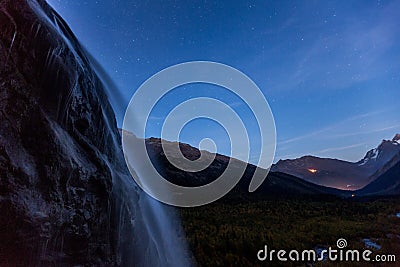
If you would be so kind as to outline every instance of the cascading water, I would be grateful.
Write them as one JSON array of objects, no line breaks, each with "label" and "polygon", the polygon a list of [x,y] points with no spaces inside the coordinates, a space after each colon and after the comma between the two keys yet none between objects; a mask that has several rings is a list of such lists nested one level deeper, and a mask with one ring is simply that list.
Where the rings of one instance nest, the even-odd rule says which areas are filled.
[{"label": "cascading water", "polygon": [[[171,266],[176,267],[193,265],[190,252],[186,244],[185,237],[181,226],[179,217],[174,208],[161,204],[148,196],[136,186],[126,167],[121,148],[121,137],[116,129],[115,119],[107,117],[107,112],[101,106],[102,119],[105,123],[104,131],[98,133],[99,143],[103,146],[100,151],[120,151],[113,158],[106,154],[96,153],[108,167],[112,177],[113,189],[109,203],[111,212],[109,216],[109,233],[103,233],[113,239],[112,244],[116,253],[116,262],[122,266]],[[79,43],[60,16],[49,6],[43,1],[33,1],[27,1],[38,17],[49,24],[62,38],[73,54],[79,68],[84,71],[86,66],[90,66],[98,77],[92,77],[94,73],[85,73],[93,84],[98,83],[99,77],[109,98],[114,99],[121,99],[118,89],[114,86],[106,74],[93,58],[88,59]],[[66,98],[59,100],[57,110],[58,120],[62,123],[69,116],[68,111],[71,96],[77,93],[75,91],[78,75],[71,78],[71,86]],[[45,68],[51,68],[55,60],[61,61],[64,48],[61,44],[57,49],[48,51]],[[104,102],[108,100],[103,92],[91,92]],[[32,31],[36,32],[35,37],[40,30],[41,24],[32,26]],[[112,143],[107,142],[111,137]],[[121,103],[112,103],[116,106]]]}]

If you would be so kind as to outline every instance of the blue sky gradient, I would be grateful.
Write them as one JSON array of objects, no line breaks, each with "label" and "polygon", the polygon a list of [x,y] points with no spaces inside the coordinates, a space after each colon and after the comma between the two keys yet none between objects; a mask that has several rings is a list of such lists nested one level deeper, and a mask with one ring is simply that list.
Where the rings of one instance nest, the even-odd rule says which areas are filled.
[{"label": "blue sky gradient", "polygon": [[[383,138],[390,139],[400,130],[400,29],[398,21],[400,1],[184,1],[119,1],[115,0],[89,1],[48,0],[50,4],[64,17],[82,43],[104,67],[119,88],[125,102],[113,103],[119,125],[122,125],[123,112],[135,90],[147,79],[164,68],[179,63],[196,60],[206,60],[224,63],[239,69],[256,82],[268,100],[275,117],[278,141],[276,159],[293,158],[305,155],[312,155],[356,161],[363,157],[366,151],[376,146]],[[148,136],[159,136],[162,120],[171,109],[179,103],[192,97],[203,96],[215,97],[227,103],[239,113],[249,130],[252,144],[252,163],[260,152],[257,148],[257,125],[249,109],[235,96],[215,86],[194,84],[180,88],[160,101],[153,113],[148,128]],[[206,137],[214,138],[220,153],[229,154],[226,132],[220,126],[208,120],[197,120],[186,126],[181,135],[181,141],[197,146],[200,140]]]}]

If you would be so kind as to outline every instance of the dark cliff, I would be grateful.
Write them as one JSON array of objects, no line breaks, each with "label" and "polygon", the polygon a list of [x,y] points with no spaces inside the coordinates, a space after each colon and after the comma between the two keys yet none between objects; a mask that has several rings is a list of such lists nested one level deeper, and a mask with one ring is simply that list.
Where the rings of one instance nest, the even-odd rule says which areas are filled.
[{"label": "dark cliff", "polygon": [[[129,224],[133,217],[133,207],[122,203],[122,194],[112,189],[115,176],[127,174],[120,148],[120,141],[113,112],[105,94],[103,86],[89,62],[83,50],[65,23],[43,0],[0,0],[0,215],[0,266],[61,266],[82,265],[89,266],[116,265],[121,262],[121,245],[128,249],[132,242]],[[125,234],[126,241],[119,235],[122,230]],[[136,195],[129,195],[134,199]]]}]

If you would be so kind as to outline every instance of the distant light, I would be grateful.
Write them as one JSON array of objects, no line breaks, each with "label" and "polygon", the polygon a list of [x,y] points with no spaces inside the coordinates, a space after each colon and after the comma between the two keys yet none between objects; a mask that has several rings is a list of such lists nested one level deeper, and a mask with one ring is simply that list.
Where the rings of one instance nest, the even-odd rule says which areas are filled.
[{"label": "distant light", "polygon": [[355,194],[350,195],[353,197],[355,197]]},{"label": "distant light", "polygon": [[315,169],[309,169],[307,170],[311,173],[317,173],[317,170]]}]

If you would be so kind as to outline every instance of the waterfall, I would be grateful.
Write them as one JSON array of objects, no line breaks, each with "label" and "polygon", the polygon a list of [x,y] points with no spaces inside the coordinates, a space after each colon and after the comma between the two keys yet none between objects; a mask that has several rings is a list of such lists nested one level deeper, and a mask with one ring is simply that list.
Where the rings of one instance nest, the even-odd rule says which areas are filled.
[{"label": "waterfall", "polygon": [[[116,156],[112,157],[106,153],[96,155],[106,163],[112,176],[113,182],[113,189],[109,203],[109,233],[103,233],[111,238],[113,248],[116,252],[116,260],[119,266],[167,266],[176,267],[193,265],[191,253],[187,245],[179,216],[175,208],[162,204],[150,197],[137,186],[126,168],[121,145],[121,137],[116,128],[115,118],[109,118],[104,114],[114,114],[107,111],[108,105],[104,105],[101,111],[105,124],[103,129],[99,129],[98,137],[103,148],[98,148],[103,151],[117,151]],[[83,69],[87,68],[93,69],[94,73],[85,72],[89,79],[99,90],[93,93],[104,103],[111,101],[114,108],[120,108],[123,101],[121,93],[98,63],[94,59],[79,43],[62,18],[49,6],[44,1],[28,0],[29,4],[38,16],[55,30],[64,40],[66,45],[71,51],[76,59],[77,67]],[[61,99],[58,104],[59,120],[64,121],[68,114],[69,99]],[[53,61],[59,59],[64,48],[61,44],[58,50],[49,51],[46,63],[50,68]],[[101,140],[107,140],[104,135],[111,136],[112,144],[107,144]],[[32,31],[39,32],[40,26],[32,25]],[[75,87],[71,86],[69,95],[74,94]],[[76,77],[70,77],[72,85]],[[100,89],[104,88],[105,92]]]}]

